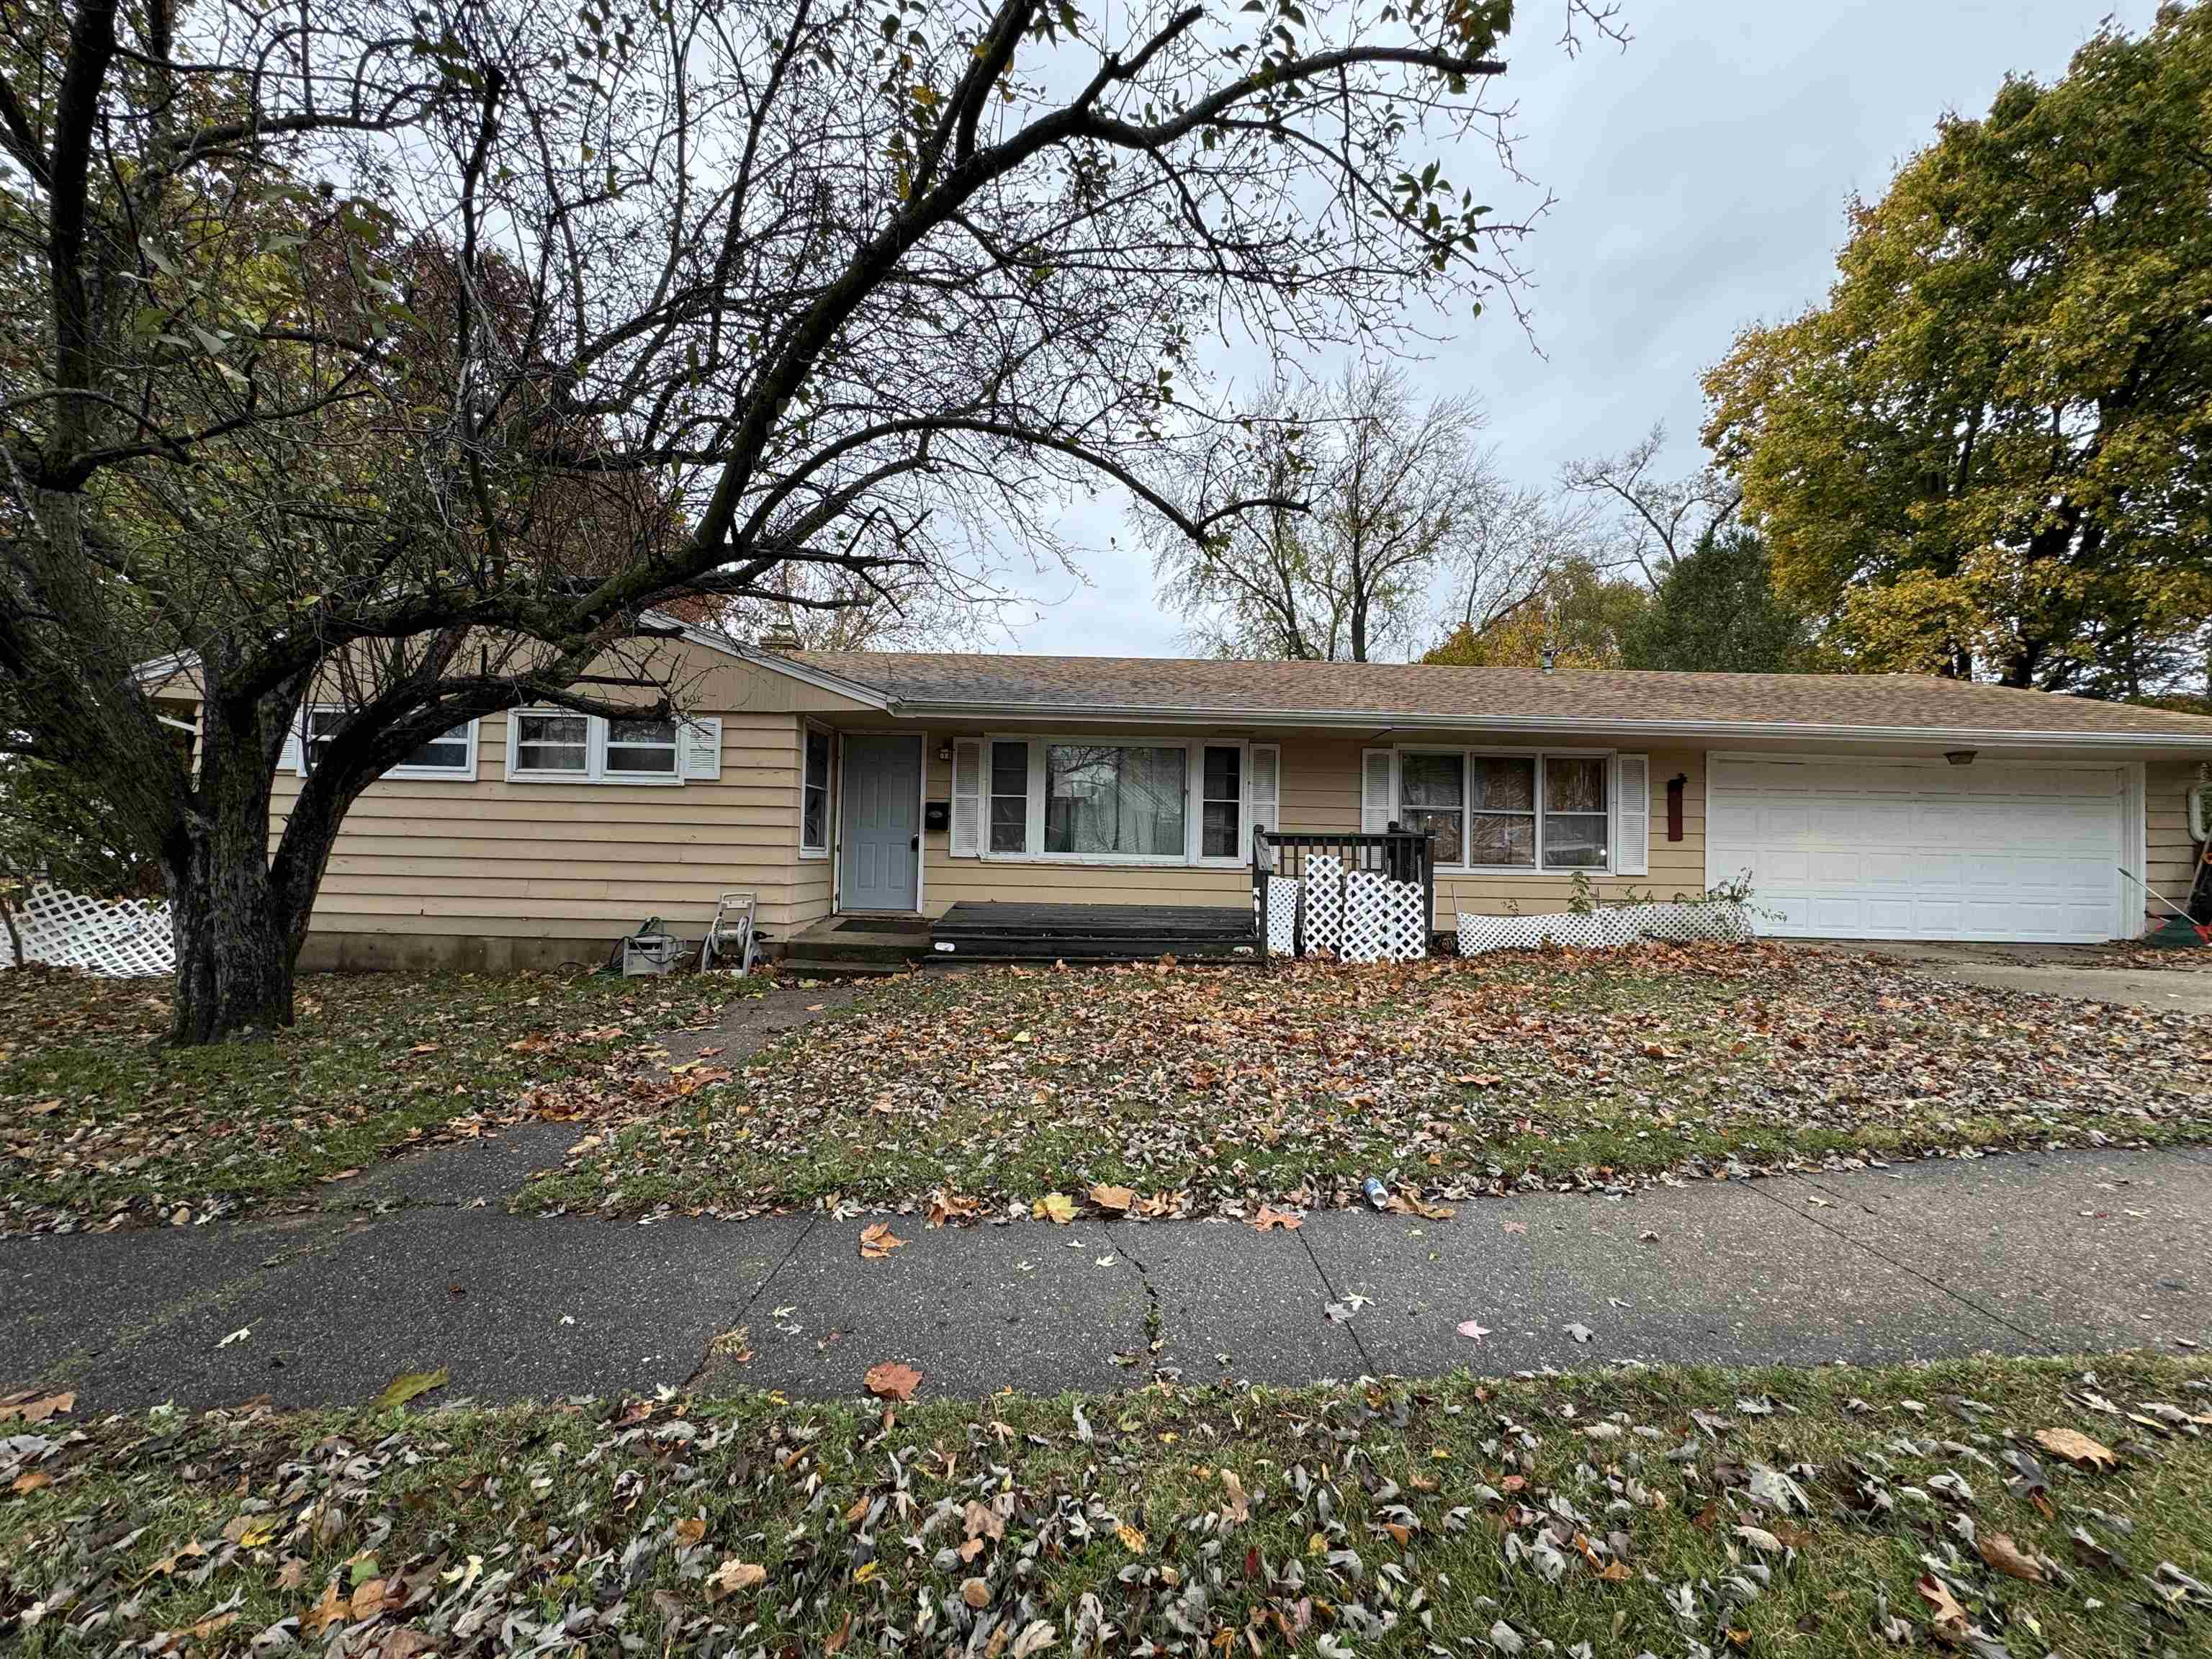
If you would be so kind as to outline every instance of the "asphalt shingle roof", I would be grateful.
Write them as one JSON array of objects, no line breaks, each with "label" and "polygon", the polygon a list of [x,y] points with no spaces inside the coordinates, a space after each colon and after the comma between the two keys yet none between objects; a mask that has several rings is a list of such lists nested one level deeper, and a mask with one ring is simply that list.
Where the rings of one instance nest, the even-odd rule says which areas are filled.
[{"label": "asphalt shingle roof", "polygon": [[1641,723],[1692,722],[2102,736],[2200,737],[2212,751],[2212,718],[1926,676],[1745,674],[1459,667],[1419,665],[906,653],[797,652],[790,659],[875,689],[900,702],[1111,714],[1193,709],[1243,717],[1371,714],[1406,723],[1425,714],[1459,722],[1475,720]]}]

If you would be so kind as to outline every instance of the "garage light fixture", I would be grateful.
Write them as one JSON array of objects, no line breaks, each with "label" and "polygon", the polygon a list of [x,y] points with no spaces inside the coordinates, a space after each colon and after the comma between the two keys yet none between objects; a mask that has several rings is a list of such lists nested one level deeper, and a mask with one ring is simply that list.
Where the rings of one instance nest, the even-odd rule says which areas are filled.
[{"label": "garage light fixture", "polygon": [[1944,757],[1948,763],[1954,766],[1965,766],[1972,763],[1978,751],[1970,749],[1945,751]]}]

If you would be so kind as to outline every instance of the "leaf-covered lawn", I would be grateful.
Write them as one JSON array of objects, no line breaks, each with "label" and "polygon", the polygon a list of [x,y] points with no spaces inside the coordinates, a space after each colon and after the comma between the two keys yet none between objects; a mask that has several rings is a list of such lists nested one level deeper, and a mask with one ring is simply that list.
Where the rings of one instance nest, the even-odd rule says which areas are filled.
[{"label": "leaf-covered lawn", "polygon": [[580,1143],[566,1171],[525,1189],[524,1205],[631,1214],[665,1206],[731,1215],[827,1199],[994,1211],[1106,1184],[1132,1188],[1152,1215],[1354,1203],[1366,1176],[1429,1204],[1527,1185],[1619,1187],[1670,1172],[1733,1173],[1802,1160],[2104,1141],[2151,1143],[2212,1137],[2212,1019],[1944,983],[1858,957],[1802,955],[1769,946],[1651,947],[1629,954],[1526,955],[1379,967],[999,969],[906,979],[878,989],[847,1014],[757,1054],[730,1082]]},{"label": "leaf-covered lawn", "polygon": [[465,1136],[540,1108],[517,1097],[530,1085],[587,1074],[600,1078],[636,1052],[639,1036],[693,1023],[758,982],[727,978],[642,981],[572,975],[318,975],[299,980],[296,1026],[268,1040],[184,1050],[163,1046],[169,1016],[166,981],[106,981],[76,974],[32,969],[0,973],[0,1233],[201,1218],[292,1193],[438,1135]]},{"label": "leaf-covered lawn", "polygon": [[2212,1644],[2212,1372],[2203,1364],[2141,1358],[1965,1363],[1877,1370],[1636,1370],[1499,1382],[1466,1378],[1285,1391],[1219,1389],[859,1408],[755,1397],[276,1416],[262,1412],[12,1423],[0,1451],[0,1628],[25,1655],[314,1650],[409,1659],[418,1654],[1471,1655],[1865,1656],[1911,1650],[2005,1659],[2203,1654]]}]

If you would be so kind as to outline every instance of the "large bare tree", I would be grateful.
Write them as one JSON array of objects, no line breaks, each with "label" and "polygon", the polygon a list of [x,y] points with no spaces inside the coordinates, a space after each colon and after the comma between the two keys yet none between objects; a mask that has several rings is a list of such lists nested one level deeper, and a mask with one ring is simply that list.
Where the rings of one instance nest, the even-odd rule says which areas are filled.
[{"label": "large bare tree", "polygon": [[[1323,9],[1035,0],[678,0],[638,10],[481,0],[326,0],[294,9],[234,0],[59,0],[0,25],[0,228],[8,257],[0,684],[18,748],[81,769],[162,870],[177,921],[176,1037],[198,1042],[290,1019],[292,968],[337,826],[364,786],[438,732],[528,701],[597,712],[682,711],[655,648],[658,608],[684,598],[783,599],[793,568],[899,572],[952,562],[973,526],[1049,556],[1056,501],[1079,482],[1115,480],[1193,538],[1235,521],[1250,501],[1182,505],[1162,469],[1204,398],[1198,348],[1225,327],[1286,352],[1391,327],[1413,288],[1445,295],[1512,280],[1507,225],[1422,161],[1469,132],[1500,142],[1503,7],[1461,0],[1354,0]],[[304,697],[348,708],[270,848],[270,781]],[[196,754],[179,759],[138,669],[161,657],[185,666],[200,702]]]},{"label": "large bare tree", "polygon": [[1511,500],[1480,440],[1483,411],[1470,396],[1417,401],[1398,368],[1363,363],[1304,398],[1275,388],[1249,414],[1188,448],[1170,470],[1181,499],[1199,502],[1244,499],[1267,502],[1261,509],[1221,515],[1212,534],[1194,538],[1173,514],[1154,512],[1142,520],[1161,599],[1184,614],[1192,641],[1209,654],[1312,659],[1377,660],[1421,641],[1432,628],[1431,593],[1440,582],[1490,585],[1521,555],[1498,534]]}]

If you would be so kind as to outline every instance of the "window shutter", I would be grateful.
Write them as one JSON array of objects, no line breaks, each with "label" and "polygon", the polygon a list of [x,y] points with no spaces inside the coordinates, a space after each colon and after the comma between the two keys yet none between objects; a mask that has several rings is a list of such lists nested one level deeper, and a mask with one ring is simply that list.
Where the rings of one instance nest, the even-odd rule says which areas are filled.
[{"label": "window shutter", "polygon": [[1254,744],[1249,746],[1248,781],[1248,809],[1245,852],[1248,856],[1252,850],[1251,830],[1263,828],[1272,834],[1279,831],[1280,760],[1279,745]]},{"label": "window shutter", "polygon": [[1647,755],[1622,753],[1614,757],[1613,799],[1613,871],[1620,876],[1647,875],[1650,804],[1649,758]]},{"label": "window shutter", "polygon": [[981,744],[967,739],[954,744],[949,849],[951,856],[978,857],[982,771]]},{"label": "window shutter", "polygon": [[721,722],[720,717],[702,716],[688,720],[679,726],[679,767],[681,776],[688,780],[719,780],[721,769]]},{"label": "window shutter", "polygon": [[280,757],[279,768],[303,775],[306,769],[302,729],[307,718],[306,709],[302,708],[295,712]]},{"label": "window shutter", "polygon": [[1370,834],[1385,832],[1395,813],[1396,781],[1395,751],[1391,750],[1368,750],[1363,755],[1361,832]]}]

